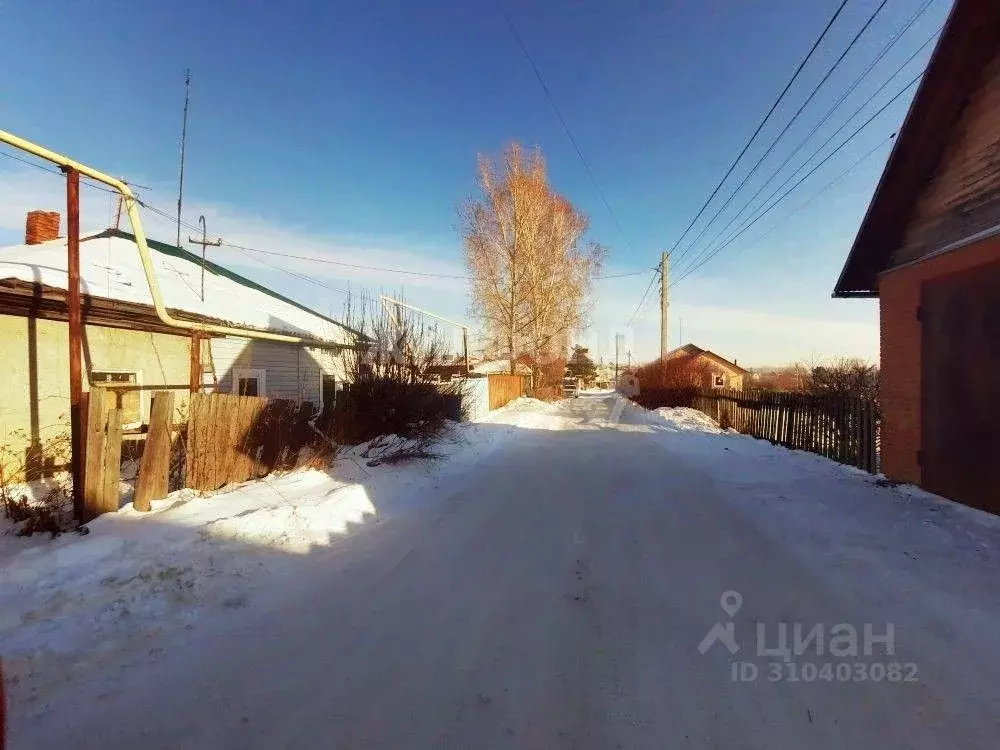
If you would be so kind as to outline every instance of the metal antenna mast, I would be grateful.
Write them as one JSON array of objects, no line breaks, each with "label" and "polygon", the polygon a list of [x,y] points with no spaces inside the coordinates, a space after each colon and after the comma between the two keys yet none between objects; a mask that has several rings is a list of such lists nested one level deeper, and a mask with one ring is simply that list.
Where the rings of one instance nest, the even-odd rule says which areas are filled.
[{"label": "metal antenna mast", "polygon": [[176,246],[180,247],[181,217],[183,192],[185,160],[186,138],[189,104],[190,84],[191,78],[190,69],[185,70],[185,100],[183,113],[182,130],[180,149],[179,187],[177,205]]}]

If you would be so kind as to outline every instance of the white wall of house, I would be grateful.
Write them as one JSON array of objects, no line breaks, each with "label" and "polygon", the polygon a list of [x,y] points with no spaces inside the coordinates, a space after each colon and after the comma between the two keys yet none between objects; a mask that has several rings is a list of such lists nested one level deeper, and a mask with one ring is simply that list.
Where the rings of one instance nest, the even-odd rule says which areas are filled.
[{"label": "white wall of house", "polygon": [[298,345],[262,340],[229,337],[211,339],[211,351],[218,391],[224,393],[234,393],[234,377],[257,377],[262,397],[310,402],[319,407],[322,403],[322,377],[325,373],[343,381],[344,370],[342,357],[328,351],[312,349]]}]

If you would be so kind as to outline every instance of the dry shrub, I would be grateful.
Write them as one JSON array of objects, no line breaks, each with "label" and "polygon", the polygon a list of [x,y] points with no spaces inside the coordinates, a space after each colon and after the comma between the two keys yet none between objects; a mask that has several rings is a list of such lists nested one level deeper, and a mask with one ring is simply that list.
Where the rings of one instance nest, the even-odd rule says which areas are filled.
[{"label": "dry shrub", "polygon": [[[71,481],[62,477],[50,482],[40,499],[33,499],[24,481],[40,482],[43,477],[51,477],[62,467],[56,462],[68,455],[70,444],[69,430],[65,429],[64,417],[60,417],[60,429],[44,440],[29,440],[24,430],[11,433],[12,442],[0,446],[0,505],[5,516],[17,525],[17,534],[23,536],[45,532],[55,536],[75,527],[72,504]],[[25,444],[29,446],[21,451],[16,446]]]}]

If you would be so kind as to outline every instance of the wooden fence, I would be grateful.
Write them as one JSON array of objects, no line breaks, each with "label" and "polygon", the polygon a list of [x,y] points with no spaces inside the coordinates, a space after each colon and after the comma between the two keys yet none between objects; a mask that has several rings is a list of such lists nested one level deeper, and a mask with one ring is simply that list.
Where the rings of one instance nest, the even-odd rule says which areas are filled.
[{"label": "wooden fence", "polygon": [[809,451],[870,472],[877,472],[878,410],[874,402],[861,398],[747,390],[712,389],[699,391],[691,400],[691,406],[710,416],[724,428],[731,427],[738,431],[794,449]]},{"label": "wooden fence", "polygon": [[308,421],[316,414],[312,404],[228,394],[192,394],[187,435],[185,486],[202,491],[213,491],[225,485],[265,476],[275,470],[288,470],[296,467],[301,448],[317,437]]},{"label": "wooden fence", "polygon": [[525,379],[522,375],[500,374],[488,374],[489,406],[490,410],[501,408],[513,400],[525,394]]}]

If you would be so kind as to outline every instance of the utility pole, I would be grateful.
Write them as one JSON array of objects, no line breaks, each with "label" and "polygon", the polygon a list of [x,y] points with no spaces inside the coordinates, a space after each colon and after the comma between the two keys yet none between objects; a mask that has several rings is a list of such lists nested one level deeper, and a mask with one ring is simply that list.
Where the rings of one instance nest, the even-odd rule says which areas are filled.
[{"label": "utility pole", "polygon": [[180,149],[180,161],[179,184],[177,207],[176,240],[176,246],[180,247],[181,216],[183,191],[187,124],[188,118],[190,83],[191,79],[190,70],[185,70],[185,100],[183,112],[182,131]]},{"label": "utility pole", "polygon": [[665,359],[669,350],[668,339],[668,315],[669,301],[668,297],[669,285],[669,255],[667,251],[663,251],[661,258],[660,278],[661,284],[661,329],[660,356],[661,360]]},{"label": "utility pole", "polygon": [[74,518],[81,523],[91,520],[86,515],[84,488],[84,470],[85,431],[83,409],[82,366],[81,359],[83,332],[80,279],[80,264],[79,173],[75,168],[63,167],[66,176],[67,214],[67,272],[68,286],[67,295],[69,355],[71,451],[72,491]]},{"label": "utility pole", "polygon": [[679,317],[679,336],[678,343],[679,341],[679,346],[683,346],[683,319]]},{"label": "utility pole", "polygon": [[616,388],[618,383],[619,371],[619,348],[620,334],[615,333],[615,380]]},{"label": "utility pole", "polygon": [[213,241],[208,241],[207,236],[206,221],[204,216],[200,214],[199,220],[202,230],[202,238],[199,240],[189,235],[188,241],[193,244],[198,244],[202,246],[201,281],[201,299],[204,303],[205,297],[204,288],[206,257],[206,250],[207,246],[219,247],[222,243],[221,237]]}]

